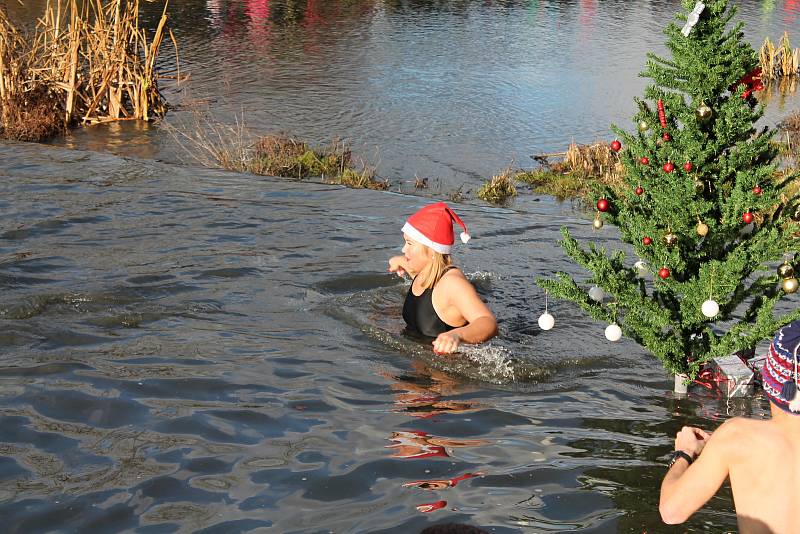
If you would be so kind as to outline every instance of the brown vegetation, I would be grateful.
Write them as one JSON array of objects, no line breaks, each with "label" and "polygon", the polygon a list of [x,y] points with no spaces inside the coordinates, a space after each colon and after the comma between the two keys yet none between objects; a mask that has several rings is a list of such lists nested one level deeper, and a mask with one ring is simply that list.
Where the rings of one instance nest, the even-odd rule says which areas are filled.
[{"label": "brown vegetation", "polygon": [[514,173],[511,168],[507,168],[499,174],[494,176],[480,187],[476,193],[478,197],[487,202],[494,204],[502,204],[507,202],[512,198],[517,196]]},{"label": "brown vegetation", "polygon": [[788,32],[785,32],[779,42],[777,48],[767,36],[759,52],[760,63],[762,70],[762,79],[766,81],[783,77],[796,75],[800,74],[800,48],[792,49],[789,41]]},{"label": "brown vegetation", "polygon": [[162,17],[151,40],[139,25],[139,0],[89,0],[80,3],[76,0],[48,1],[45,11],[32,32],[19,31],[0,8],[0,113],[2,136],[27,141],[41,141],[77,122],[87,124],[119,120],[136,119],[147,120],[165,113],[168,107],[158,89],[155,63],[166,32],[166,1]]}]

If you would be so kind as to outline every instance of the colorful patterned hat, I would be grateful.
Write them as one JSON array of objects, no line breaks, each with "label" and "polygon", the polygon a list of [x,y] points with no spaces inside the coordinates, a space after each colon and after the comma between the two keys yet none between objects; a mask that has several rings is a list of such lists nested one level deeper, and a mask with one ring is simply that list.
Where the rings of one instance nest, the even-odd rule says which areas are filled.
[{"label": "colorful patterned hat", "polygon": [[800,321],[796,321],[778,330],[773,339],[762,371],[763,388],[771,402],[786,412],[795,413],[800,412],[800,395],[797,390],[798,372],[798,349],[800,349]]}]

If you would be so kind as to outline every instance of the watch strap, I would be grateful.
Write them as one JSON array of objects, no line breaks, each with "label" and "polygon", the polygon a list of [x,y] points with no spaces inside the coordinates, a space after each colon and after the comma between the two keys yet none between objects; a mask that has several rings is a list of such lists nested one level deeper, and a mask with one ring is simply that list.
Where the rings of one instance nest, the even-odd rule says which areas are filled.
[{"label": "watch strap", "polygon": [[684,451],[680,450],[676,450],[672,452],[670,460],[668,467],[672,467],[676,463],[678,459],[682,458],[687,461],[687,465],[692,465],[694,458],[690,455]]}]

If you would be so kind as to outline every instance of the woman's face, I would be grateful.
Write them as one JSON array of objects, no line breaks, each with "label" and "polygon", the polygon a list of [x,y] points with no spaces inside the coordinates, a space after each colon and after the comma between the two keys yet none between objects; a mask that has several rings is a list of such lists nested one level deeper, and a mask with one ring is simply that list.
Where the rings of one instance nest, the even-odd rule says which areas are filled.
[{"label": "woman's face", "polygon": [[410,271],[415,275],[421,272],[428,264],[432,258],[432,252],[430,248],[413,240],[404,233],[404,239],[405,243],[402,249],[405,259]]}]

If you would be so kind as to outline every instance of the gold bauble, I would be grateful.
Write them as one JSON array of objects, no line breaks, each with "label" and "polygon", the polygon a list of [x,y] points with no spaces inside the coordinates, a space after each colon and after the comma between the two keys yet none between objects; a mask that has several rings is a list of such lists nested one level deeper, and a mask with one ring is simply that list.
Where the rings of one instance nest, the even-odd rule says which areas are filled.
[{"label": "gold bauble", "polygon": [[638,127],[639,131],[643,133],[647,131],[649,128],[649,124],[646,120],[641,120],[638,125]]},{"label": "gold bauble", "polygon": [[705,191],[705,186],[703,182],[699,180],[695,180],[694,183],[694,187],[697,194],[701,194]]},{"label": "gold bauble", "polygon": [[704,121],[709,119],[712,114],[712,110],[705,102],[701,102],[700,106],[696,110],[696,116],[699,120]]},{"label": "gold bauble", "polygon": [[663,237],[663,240],[665,244],[668,248],[672,248],[673,247],[678,243],[678,236],[670,232]]},{"label": "gold bauble", "polygon": [[699,236],[704,237],[708,234],[709,230],[709,228],[705,223],[701,222],[699,222],[696,227],[696,231]]},{"label": "gold bauble", "polygon": [[599,214],[594,218],[593,225],[594,229],[601,229],[603,226],[603,222],[599,215]]},{"label": "gold bauble", "polygon": [[778,275],[785,279],[786,278],[791,278],[794,274],[794,270],[792,265],[787,260],[777,268]]},{"label": "gold bauble", "polygon": [[795,293],[798,289],[799,284],[797,279],[793,277],[785,278],[782,282],[782,287],[785,292],[790,294]]}]

